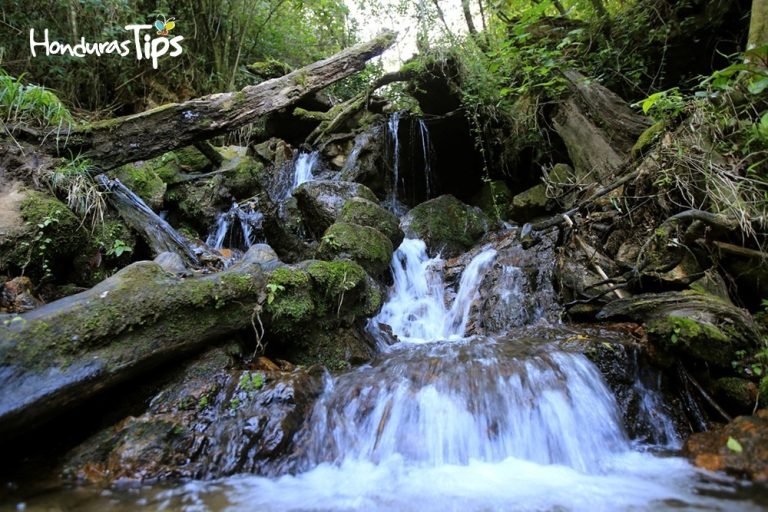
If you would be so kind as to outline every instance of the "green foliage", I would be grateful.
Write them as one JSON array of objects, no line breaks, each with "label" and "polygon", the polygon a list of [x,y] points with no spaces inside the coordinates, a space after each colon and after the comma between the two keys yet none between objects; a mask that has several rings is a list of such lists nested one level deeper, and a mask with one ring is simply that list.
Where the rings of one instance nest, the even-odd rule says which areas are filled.
[{"label": "green foliage", "polygon": [[261,373],[244,371],[241,376],[237,388],[242,391],[249,393],[256,391],[262,388],[264,384],[264,375]]},{"label": "green foliage", "polygon": [[649,115],[657,121],[676,118],[685,110],[686,102],[678,88],[676,87],[671,89],[654,93],[643,100],[632,105],[635,107],[640,106],[642,110],[643,114]]},{"label": "green foliage", "polygon": [[729,450],[735,453],[741,453],[743,452],[743,448],[741,444],[735,439],[734,438],[729,436],[726,445]]},{"label": "green foliage", "polygon": [[277,293],[285,290],[285,286],[275,283],[268,283],[266,286],[267,292],[267,296],[266,300],[268,305],[271,305],[274,301]]},{"label": "green foliage", "polygon": [[113,244],[108,250],[106,254],[109,256],[114,256],[118,258],[125,253],[132,252],[133,248],[131,247],[122,240],[116,239]]},{"label": "green foliage", "polygon": [[68,127],[74,121],[69,111],[55,94],[46,88],[31,84],[25,85],[22,81],[23,75],[16,79],[0,68],[0,119],[7,124],[13,125],[18,124],[41,128],[53,128],[57,130]]}]

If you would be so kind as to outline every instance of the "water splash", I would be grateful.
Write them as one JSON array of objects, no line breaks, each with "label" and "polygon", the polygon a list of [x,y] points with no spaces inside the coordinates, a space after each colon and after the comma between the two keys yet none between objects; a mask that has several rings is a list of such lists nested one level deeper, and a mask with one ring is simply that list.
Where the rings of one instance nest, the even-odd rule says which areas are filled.
[{"label": "water splash", "polygon": [[405,239],[395,253],[391,267],[394,280],[394,287],[388,300],[380,312],[369,324],[376,338],[381,339],[376,330],[379,324],[386,324],[401,341],[419,342],[462,338],[465,333],[471,307],[477,296],[478,288],[485,272],[496,256],[496,251],[492,249],[484,249],[473,259],[464,271],[455,297],[450,307],[446,307],[446,303],[442,275],[442,260],[438,257],[429,259],[424,241],[412,239]]}]

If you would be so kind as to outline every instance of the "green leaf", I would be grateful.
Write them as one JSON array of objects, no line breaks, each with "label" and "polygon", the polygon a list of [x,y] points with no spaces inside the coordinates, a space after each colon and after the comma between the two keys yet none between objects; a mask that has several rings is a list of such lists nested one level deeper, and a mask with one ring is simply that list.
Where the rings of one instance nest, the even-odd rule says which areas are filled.
[{"label": "green leaf", "polygon": [[728,449],[736,453],[741,453],[743,452],[743,448],[741,444],[735,439],[733,437],[729,437],[726,445]]}]

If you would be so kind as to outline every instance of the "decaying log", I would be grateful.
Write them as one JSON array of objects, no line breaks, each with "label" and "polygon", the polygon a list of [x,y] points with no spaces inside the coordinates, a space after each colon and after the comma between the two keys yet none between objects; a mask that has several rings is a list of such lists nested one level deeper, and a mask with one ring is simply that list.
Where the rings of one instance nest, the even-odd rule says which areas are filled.
[{"label": "decaying log", "polygon": [[194,278],[182,279],[165,272],[157,263],[144,261],[132,264],[90,290],[48,304],[20,316],[0,315],[0,376],[0,439],[23,428],[32,427],[105,389],[151,369],[162,363],[203,347],[210,341],[248,327],[251,314],[266,283],[259,263],[245,259],[225,271]]},{"label": "decaying log", "polygon": [[110,193],[108,199],[128,226],[142,234],[155,256],[165,252],[177,253],[187,265],[198,265],[198,259],[184,240],[167,222],[157,215],[139,198],[134,194],[117,179],[111,180],[102,173],[95,178],[102,188]]},{"label": "decaying log", "polygon": [[281,77],[246,87],[239,92],[219,93],[183,102],[164,105],[142,113],[76,127],[59,137],[58,145],[53,141],[49,147],[52,153],[65,154],[78,154],[105,170],[130,162],[148,159],[174,149],[208,139],[251,123],[261,116],[294,104],[302,98],[317,91],[362,69],[369,59],[380,54],[394,43],[396,34],[386,30],[374,39],[341,52],[329,58],[306,66]]}]

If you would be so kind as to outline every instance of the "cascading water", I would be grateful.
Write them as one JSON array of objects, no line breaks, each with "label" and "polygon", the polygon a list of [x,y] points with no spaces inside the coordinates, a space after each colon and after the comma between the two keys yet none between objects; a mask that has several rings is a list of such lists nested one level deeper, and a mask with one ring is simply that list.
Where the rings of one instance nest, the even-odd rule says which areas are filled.
[{"label": "cascading water", "polygon": [[492,249],[485,249],[473,259],[463,273],[457,294],[450,307],[446,307],[444,292],[444,285],[441,274],[442,259],[428,257],[425,244],[422,240],[405,239],[394,255],[391,268],[394,278],[394,287],[390,298],[376,317],[371,320],[370,325],[376,337],[376,329],[379,324],[388,325],[395,336],[404,341],[419,342],[460,338],[464,336],[470,308],[475,298],[484,271],[495,257],[496,251]]},{"label": "cascading water", "polygon": [[422,149],[422,153],[424,164],[425,190],[425,199],[430,199],[431,197],[433,185],[432,182],[431,155],[431,146],[428,129],[425,121],[421,117],[418,121],[418,126]]},{"label": "cascading water", "polygon": [[389,206],[392,211],[396,211],[399,209],[397,200],[399,183],[400,150],[399,131],[400,113],[396,112],[390,115],[388,122],[388,132],[391,140],[392,154],[392,168],[393,178],[389,201]]},{"label": "cascading water", "polygon": [[[225,247],[225,240],[229,237],[227,245],[231,248],[239,248],[246,250],[258,241],[258,235],[261,231],[263,218],[263,214],[261,212],[254,210],[250,204],[240,205],[233,203],[232,207],[227,211],[220,214],[217,218],[214,228],[208,236],[205,243],[211,248],[218,249]],[[239,239],[235,235],[234,225],[238,227],[240,236]]]},{"label": "cascading water", "polygon": [[295,161],[293,181],[288,195],[299,186],[304,183],[315,179],[312,172],[316,165],[319,159],[319,151],[314,151],[310,153],[303,152],[299,154]]}]

